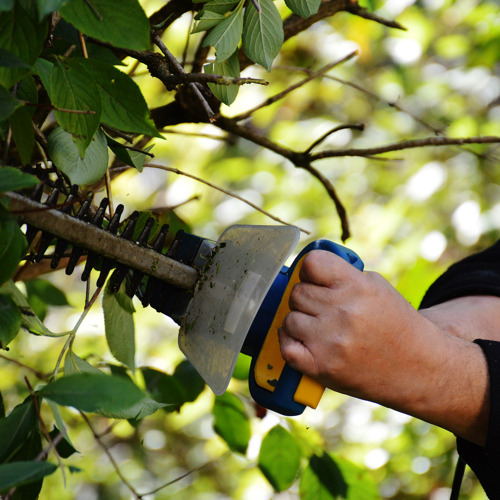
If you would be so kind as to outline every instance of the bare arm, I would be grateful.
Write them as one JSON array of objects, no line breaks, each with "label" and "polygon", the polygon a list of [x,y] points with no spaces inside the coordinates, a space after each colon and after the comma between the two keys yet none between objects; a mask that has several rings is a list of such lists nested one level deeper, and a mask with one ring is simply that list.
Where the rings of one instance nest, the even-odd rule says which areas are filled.
[{"label": "bare arm", "polygon": [[340,392],[379,403],[438,425],[476,444],[484,444],[486,438],[489,407],[489,385],[487,364],[480,347],[471,341],[476,338],[500,339],[500,299],[493,297],[464,297],[418,312],[383,278],[376,273],[362,273],[331,253],[316,250],[306,256],[301,272],[302,283],[295,286],[290,299],[292,311],[286,318],[279,334],[283,357],[294,368],[313,377],[327,387]]}]

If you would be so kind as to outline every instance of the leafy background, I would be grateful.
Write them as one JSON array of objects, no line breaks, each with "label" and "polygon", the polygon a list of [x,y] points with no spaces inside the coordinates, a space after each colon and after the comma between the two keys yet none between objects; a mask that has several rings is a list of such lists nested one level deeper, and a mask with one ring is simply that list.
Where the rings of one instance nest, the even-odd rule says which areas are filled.
[{"label": "leafy background", "polygon": [[[37,159],[39,139],[30,123],[42,121],[46,155],[76,184],[90,184],[105,197],[102,177],[108,166],[134,165],[112,180],[113,203],[124,202],[127,212],[163,207],[162,217],[196,234],[215,239],[227,225],[235,223],[269,224],[271,219],[228,193],[243,197],[277,217],[306,229],[298,249],[317,237],[340,241],[343,233],[333,201],[312,171],[254,140],[242,139],[237,128],[209,123],[200,102],[180,90],[170,74],[170,88],[149,72],[162,70],[137,55],[150,48],[148,15],[168,52],[188,66],[199,50],[211,50],[207,73],[238,77],[238,59],[245,78],[262,79],[270,83],[223,86],[209,82],[225,117],[237,117],[300,81],[311,73],[358,50],[359,54],[248,116],[253,130],[290,151],[304,152],[320,137],[338,126],[351,125],[327,136],[313,151],[367,148],[418,138],[500,135],[500,102],[498,5],[492,1],[364,2],[364,17],[341,11],[281,44],[278,18],[290,17],[290,10],[306,17],[318,9],[320,1],[261,1],[262,17],[249,2],[219,1],[210,9],[201,2],[185,2],[186,13],[173,22],[155,13],[175,2],[147,1],[93,2],[102,17],[114,21],[104,30],[83,1],[37,1],[0,1],[0,99],[3,166],[19,167]],[[33,499],[36,479],[45,476],[40,498],[141,498],[218,498],[390,498],[439,500],[448,496],[455,456],[453,435],[405,415],[328,391],[317,409],[295,418],[283,418],[255,406],[249,397],[243,359],[227,394],[214,398],[184,361],[177,347],[177,327],[170,319],[138,305],[126,303],[126,295],[103,292],[94,305],[82,316],[86,290],[77,273],[69,278],[61,271],[0,288],[1,341],[9,346],[0,359],[0,390],[6,417],[0,420],[1,491],[31,480],[16,493]],[[499,232],[499,186],[496,145],[451,145],[390,152],[384,155],[342,156],[316,161],[313,166],[333,185],[348,214],[351,236],[346,243],[364,259],[366,267],[383,273],[415,307],[431,282],[449,263],[496,240]],[[24,245],[4,207],[0,212],[2,282],[9,278]],[[58,457],[51,451],[47,461],[32,462],[48,444],[41,420],[49,432],[67,427],[69,440],[58,438]],[[126,149],[112,130],[160,137],[134,141],[137,148],[150,148],[154,158]],[[52,47],[46,47],[48,14],[59,8],[62,18]],[[1,174],[2,192],[31,183],[5,169]],[[462,498],[484,498],[474,478],[468,473],[463,486]],[[91,64],[80,47],[77,30],[120,49],[87,42]],[[175,106],[183,97],[203,123],[190,123]],[[24,104],[43,98],[35,84],[43,85],[53,110]],[[365,17],[396,19],[406,32]],[[21,312],[27,309],[26,298],[43,323]],[[43,335],[17,334],[20,325]],[[210,181],[224,192],[197,181],[192,176]],[[67,113],[66,109],[95,111],[90,114]],[[49,375],[64,376],[44,387]],[[158,135],[147,108],[161,130]]]}]

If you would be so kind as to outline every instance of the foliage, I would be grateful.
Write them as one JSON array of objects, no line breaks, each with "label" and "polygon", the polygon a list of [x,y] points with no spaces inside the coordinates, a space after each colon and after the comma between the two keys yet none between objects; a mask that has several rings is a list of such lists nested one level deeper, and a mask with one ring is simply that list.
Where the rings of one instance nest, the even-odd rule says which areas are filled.
[{"label": "foliage", "polygon": [[[139,230],[151,214],[170,226],[214,239],[230,223],[290,222],[304,229],[304,244],[312,238],[347,239],[368,266],[386,274],[415,306],[434,277],[453,260],[497,238],[500,180],[495,165],[496,143],[500,142],[497,5],[493,2],[407,2],[405,9],[390,2],[345,2],[338,0],[141,0],[75,0],[20,0],[0,2],[0,194],[15,191],[28,194],[40,179],[49,191],[57,184],[63,192],[58,203],[74,213],[91,192],[110,197],[112,205],[102,224],[108,224],[116,202],[141,211]],[[10,498],[76,498],[90,492],[95,498],[203,496],[207,490],[219,498],[267,498],[286,490],[302,498],[437,498],[451,482],[454,442],[443,430],[372,405],[327,392],[317,411],[308,410],[298,419],[284,419],[253,405],[243,375],[249,364],[242,356],[229,392],[214,398],[189,363],[182,360],[175,344],[177,329],[166,318],[131,301],[123,287],[115,294],[105,286],[101,313],[94,305],[102,289],[52,270],[34,258],[41,242],[35,239],[29,249],[6,195],[0,198],[0,386],[0,491]],[[472,478],[466,478],[463,494],[476,499],[480,491]],[[75,207],[64,205],[71,183],[79,186]]]}]

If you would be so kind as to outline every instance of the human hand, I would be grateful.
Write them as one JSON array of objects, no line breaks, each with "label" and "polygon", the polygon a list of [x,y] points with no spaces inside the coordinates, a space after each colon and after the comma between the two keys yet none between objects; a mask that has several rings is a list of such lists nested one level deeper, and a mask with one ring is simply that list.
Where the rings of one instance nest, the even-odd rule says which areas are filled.
[{"label": "human hand", "polygon": [[[446,334],[442,329],[417,311],[380,274],[369,272],[362,273],[334,254],[319,250],[306,254],[300,273],[301,283],[295,285],[290,297],[291,312],[287,315],[279,334],[283,358],[289,365],[319,381],[322,385],[343,393],[377,402],[413,415],[466,435],[459,427],[463,422],[448,422],[450,409],[462,404],[461,400],[470,388],[471,378],[479,377],[478,394],[486,391],[487,371],[481,350],[477,345]],[[474,371],[470,374],[465,373],[463,380],[457,377],[457,368],[463,369],[463,363]],[[475,407],[469,411],[476,416],[480,409]]]}]

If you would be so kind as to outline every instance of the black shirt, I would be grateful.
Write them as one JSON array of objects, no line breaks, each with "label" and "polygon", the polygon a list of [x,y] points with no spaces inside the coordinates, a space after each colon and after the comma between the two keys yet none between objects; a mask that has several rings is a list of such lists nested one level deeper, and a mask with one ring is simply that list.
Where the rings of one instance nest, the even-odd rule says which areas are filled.
[{"label": "black shirt", "polygon": [[[490,383],[490,410],[487,439],[485,447],[478,446],[458,437],[457,443],[459,454],[475,473],[489,498],[500,498],[500,342],[482,339],[478,338],[475,342],[482,348],[488,364]],[[423,298],[420,309],[427,308],[454,298],[475,295],[487,295],[500,296],[500,241],[484,251],[470,256],[459,262],[454,264],[441,276],[433,283]]]}]

